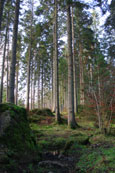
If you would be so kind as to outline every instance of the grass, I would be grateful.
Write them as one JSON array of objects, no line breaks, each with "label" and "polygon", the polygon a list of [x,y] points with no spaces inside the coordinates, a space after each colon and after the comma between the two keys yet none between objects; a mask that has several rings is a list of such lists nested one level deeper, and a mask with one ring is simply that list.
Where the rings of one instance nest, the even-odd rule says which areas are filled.
[{"label": "grass", "polygon": [[[22,172],[26,173],[28,172],[32,173],[37,172],[41,173],[50,172],[62,172],[62,169],[63,168],[52,166],[50,164],[50,168],[48,165],[38,166],[39,161],[46,161],[51,159],[52,163],[55,159],[59,163],[68,165],[69,166],[63,169],[66,173],[70,172],[87,173],[111,173],[115,172],[115,140],[113,135],[107,135],[101,134],[99,130],[95,125],[95,117],[88,117],[89,113],[85,115],[81,106],[79,113],[76,117],[77,122],[80,127],[75,129],[68,128],[67,123],[67,113],[65,112],[61,115],[63,120],[61,125],[58,125],[55,121],[55,117],[53,113],[49,109],[37,110],[32,110],[28,116],[29,124],[27,122],[27,118],[25,117],[24,109],[22,109],[12,105],[7,104],[1,107],[2,113],[4,110],[8,110],[11,112],[12,118],[16,118],[12,112],[15,112],[17,116],[17,121],[16,127],[20,127],[15,131],[15,139],[12,144],[12,148],[16,148],[16,143],[14,147],[14,141],[19,145],[23,140],[23,146],[18,146],[18,151],[22,150],[21,156],[19,156],[19,152],[17,153],[23,163],[25,160],[29,162],[19,166],[19,157],[15,162],[15,159],[10,159],[7,165],[7,169],[16,172],[17,172],[17,167]],[[32,155],[27,152],[28,159],[34,157],[34,142],[36,145],[38,150],[35,154],[35,156],[37,152],[38,159],[34,160],[36,163],[30,162],[24,155],[25,148],[32,149]],[[9,158],[13,154],[11,150],[9,152]],[[8,142],[12,139],[13,134],[10,138],[7,138]],[[20,116],[19,112],[21,112],[24,116]],[[114,129],[114,124],[112,124],[113,131]],[[24,135],[25,135],[26,140],[23,139]],[[22,138],[18,135],[22,134]],[[27,136],[30,132],[30,137]],[[21,124],[19,120],[22,120]],[[27,129],[25,123],[27,123]],[[10,133],[10,135],[14,133]],[[17,134],[19,138],[18,140]]]},{"label": "grass", "polygon": [[88,137],[85,133],[75,130],[71,130],[65,125],[58,125],[54,123],[55,124],[40,126],[34,123],[32,123],[31,126],[30,126],[35,133],[37,137],[37,141],[38,145],[42,146],[43,150],[56,150],[56,149],[60,150],[64,150],[65,147],[68,142],[73,141],[71,142],[76,142],[80,144],[86,143],[85,142],[88,138]]},{"label": "grass", "polygon": [[[38,173],[52,172],[56,173],[59,172],[63,172],[70,173],[68,172],[89,173],[111,173],[115,172],[115,157],[114,159],[115,153],[115,140],[113,135],[107,135],[101,134],[99,130],[95,125],[95,121],[94,117],[92,118],[88,117],[89,115],[85,115],[81,106],[81,114],[76,115],[77,124],[81,127],[74,129],[68,128],[67,123],[67,113],[65,112],[61,115],[63,120],[61,125],[58,125],[55,121],[55,117],[53,113],[49,109],[39,110],[32,110],[28,116],[29,124],[28,130],[32,129],[31,136],[32,138],[37,145],[38,152],[38,159],[34,160],[36,162],[29,162],[22,165],[18,165],[19,163],[12,159],[11,159],[7,165],[7,169],[11,170],[11,172],[17,172],[17,168],[22,170],[19,171],[24,173],[31,172],[29,173],[40,172]],[[44,165],[38,166],[40,161],[48,161],[49,159],[51,162],[55,161],[62,164],[66,164],[68,166],[62,168],[56,165],[56,167],[51,165]],[[28,142],[27,144],[28,148],[32,148],[32,146],[28,139],[24,142],[24,146]],[[18,126],[22,127],[23,124],[25,130],[25,126],[23,123],[28,119],[23,119],[21,126],[18,120]],[[20,157],[23,163],[27,158],[25,160],[23,155]],[[31,156],[27,153],[30,159],[31,157],[35,158],[33,152]],[[3,106],[2,110],[6,109],[10,110],[9,109],[7,104],[5,109]],[[13,110],[16,109],[17,114],[20,110],[13,108]],[[20,128],[21,132],[24,132],[23,128]],[[22,135],[26,134],[27,139],[27,132]],[[9,155],[13,155],[10,152]],[[114,128],[114,125],[111,126]],[[18,138],[16,137],[15,141]]]},{"label": "grass", "polygon": [[76,166],[77,172],[81,172],[82,171],[84,173],[90,172],[95,173],[99,172],[104,173],[106,172],[111,173],[109,172],[114,173],[115,169],[115,160],[114,162],[115,156],[115,148],[111,148],[111,146],[108,147],[110,148],[105,148],[104,146],[100,146],[100,147],[92,149],[93,148],[84,149],[84,152],[82,151],[83,152],[81,157],[80,158],[79,162],[76,163]]},{"label": "grass", "polygon": [[[80,128],[74,129],[74,130],[67,127],[66,115],[65,111],[63,115],[64,123],[60,125],[56,124],[53,117],[50,117],[53,120],[48,122],[51,122],[49,123],[45,120],[49,117],[48,116],[39,116],[39,121],[31,121],[30,126],[33,131],[36,135],[37,141],[38,146],[40,147],[42,152],[47,151],[54,151],[59,150],[59,153],[61,153],[68,156],[69,157],[74,157],[75,171],[79,173],[101,173],[111,173],[115,172],[115,166],[114,168],[115,163],[114,158],[115,153],[114,146],[115,140],[113,136],[106,136],[100,133],[100,131],[95,127],[95,123],[93,119],[88,118],[84,116],[79,118],[76,116],[78,124],[80,125]],[[41,173],[47,170],[49,169],[47,168],[44,171],[44,167],[40,167],[41,171]]]}]

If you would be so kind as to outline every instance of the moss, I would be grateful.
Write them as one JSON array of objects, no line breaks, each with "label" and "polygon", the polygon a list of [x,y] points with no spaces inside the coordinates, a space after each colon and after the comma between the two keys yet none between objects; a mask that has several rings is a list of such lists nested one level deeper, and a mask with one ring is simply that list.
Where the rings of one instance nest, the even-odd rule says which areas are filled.
[{"label": "moss", "polygon": [[49,138],[38,141],[38,146],[41,146],[42,150],[48,151],[49,150],[54,151],[55,150],[59,150],[63,149],[66,143],[66,139],[59,137],[57,138]]},{"label": "moss", "polygon": [[39,115],[39,116],[35,114],[30,117],[28,118],[30,119],[28,119],[30,123],[39,123],[43,120],[46,120],[46,117]]},{"label": "moss", "polygon": [[8,110],[12,112],[12,111],[18,113],[25,113],[26,111],[24,108],[17,106],[11,103],[7,103],[3,104],[0,104],[0,113],[4,112],[4,111]]},{"label": "moss", "polygon": [[54,116],[54,115],[50,109],[46,108],[42,109],[35,109],[30,112],[30,114],[33,114],[45,116]]},{"label": "moss", "polygon": [[107,148],[105,147],[107,146],[103,145],[97,148],[84,148],[84,150],[82,150],[80,159],[78,163],[76,165],[77,172],[81,173],[82,172],[87,173],[85,172],[90,172],[94,173],[99,172],[105,173],[103,172],[111,172],[111,173],[115,171],[115,162],[114,157],[115,153],[115,149],[110,147],[111,148]]},{"label": "moss", "polygon": [[65,145],[62,152],[64,154],[66,154],[72,146],[74,142],[75,141],[69,140],[68,140]]},{"label": "moss", "polygon": [[29,126],[29,124],[27,118],[27,114],[25,109],[17,106],[13,104],[9,103],[5,103],[7,104],[0,104],[0,115],[4,112],[8,110],[9,110],[11,119],[10,124],[5,130],[4,135],[3,134],[0,138],[0,143],[8,149],[8,151],[14,151],[15,153],[18,152],[18,154],[23,152],[26,153],[31,151],[35,151],[36,149],[36,142],[33,134]]},{"label": "moss", "polygon": [[[108,172],[114,172],[114,154],[115,154],[112,148],[113,142],[114,141],[113,137],[105,136],[101,134],[100,133],[98,129],[94,128],[94,123],[93,121],[89,121],[89,118],[84,116],[83,119],[78,119],[78,123],[83,126],[83,128],[71,129],[68,128],[66,122],[63,123],[63,125],[58,125],[57,123],[53,122],[49,125],[49,124],[45,125],[45,124],[38,125],[37,123],[31,123],[31,127],[34,131],[38,137],[38,145],[41,150],[46,152],[47,151],[50,153],[55,153],[62,154],[62,156],[74,157],[76,164],[76,168],[75,172],[82,173],[88,172],[90,173],[103,172],[101,173]],[[103,145],[105,141],[106,142],[108,143],[105,149]],[[112,147],[110,148],[112,149],[108,148],[107,147]],[[86,145],[89,144],[91,145]],[[101,148],[100,146],[101,143]]]},{"label": "moss", "polygon": [[97,133],[90,138],[90,143],[94,144],[99,143],[115,143],[115,138],[114,137],[110,135],[109,136],[99,133]]}]

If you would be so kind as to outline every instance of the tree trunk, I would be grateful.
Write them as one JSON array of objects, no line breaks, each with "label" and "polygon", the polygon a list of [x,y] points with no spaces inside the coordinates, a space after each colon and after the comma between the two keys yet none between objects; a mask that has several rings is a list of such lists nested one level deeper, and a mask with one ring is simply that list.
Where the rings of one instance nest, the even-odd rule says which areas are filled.
[{"label": "tree trunk", "polygon": [[[54,20],[53,34],[53,57],[52,62],[53,70],[52,68],[53,74],[52,73],[53,81],[52,79],[53,83],[52,86],[53,92],[52,90],[53,94],[52,100],[53,98],[52,103],[52,111],[55,112],[55,22]],[[55,14],[54,17],[55,19]]]},{"label": "tree trunk", "polygon": [[[89,67],[89,79],[90,77],[89,84],[89,94],[91,92],[92,86],[93,74],[92,64],[90,62]],[[90,59],[91,59],[90,55],[89,58]]]},{"label": "tree trunk", "polygon": [[29,105],[30,91],[30,70],[31,56],[31,45],[30,43],[29,52],[29,57],[27,67],[27,94],[26,107],[28,111],[29,109]]},{"label": "tree trunk", "polygon": [[[7,20],[8,28],[8,32],[7,45],[8,43],[7,50],[7,63],[6,61],[7,65],[7,69],[6,80],[6,102],[8,102],[9,96],[9,80],[10,68],[10,64],[9,63],[10,59],[9,61],[10,55],[10,15],[9,14],[11,9],[9,9],[8,12],[8,22]],[[11,2],[10,2],[11,4],[13,3]]]},{"label": "tree trunk", "polygon": [[59,105],[59,85],[58,70],[58,33],[57,35],[58,27],[58,22],[57,17],[58,19],[58,13],[57,8],[58,8],[57,4],[57,0],[55,0],[55,28],[54,32],[55,40],[55,82],[54,80],[55,84],[55,105],[56,113],[55,118],[56,122],[60,123],[61,117],[60,118]]},{"label": "tree trunk", "polygon": [[102,116],[101,107],[101,85],[100,80],[99,67],[98,68],[98,117],[100,132],[102,130],[103,126]]},{"label": "tree trunk", "polygon": [[53,52],[52,54],[52,60],[51,58],[52,62],[52,65],[51,63],[52,67],[52,75],[51,73],[52,78],[51,83],[52,87],[51,98],[51,108],[53,112],[53,92],[54,94],[53,89]]},{"label": "tree trunk", "polygon": [[3,93],[3,85],[4,75],[5,63],[6,49],[7,41],[8,27],[8,23],[6,27],[5,40],[4,48],[3,55],[3,59],[2,66],[1,79],[0,92],[0,103],[2,103]]},{"label": "tree trunk", "polygon": [[5,0],[0,0],[0,30],[1,32],[1,27],[2,19],[3,11]]},{"label": "tree trunk", "polygon": [[6,80],[7,80],[6,93],[6,102],[8,102],[9,90],[9,31],[8,34],[8,47],[7,60],[7,75]]},{"label": "tree trunk", "polygon": [[38,98],[38,108],[40,108],[40,63],[39,65],[40,61],[39,60],[38,65],[38,90],[37,88],[38,94],[37,92]]},{"label": "tree trunk", "polygon": [[32,30],[33,16],[33,4],[30,5],[32,5],[31,14],[31,18],[30,33],[30,41],[29,50],[29,54],[27,68],[27,92],[26,105],[26,109],[29,110],[30,108],[30,102],[29,104],[30,100],[30,73],[31,69],[30,68],[32,56]]},{"label": "tree trunk", "polygon": [[74,79],[74,109],[75,115],[78,111],[78,107],[77,98],[77,69],[76,60],[75,45],[75,41],[74,26],[74,20],[73,7],[72,10],[72,38],[73,52],[73,69],[74,75],[73,73]]},{"label": "tree trunk", "polygon": [[31,73],[30,78],[31,90],[31,109],[32,111],[33,103],[33,59],[31,59]]},{"label": "tree trunk", "polygon": [[31,110],[32,110],[33,98],[33,82],[32,75],[32,71],[31,73],[31,81],[30,79],[31,87]]},{"label": "tree trunk", "polygon": [[41,81],[41,107],[43,110],[43,90],[44,92],[43,87],[43,76],[44,72],[43,65],[43,59],[42,61],[42,68]]},{"label": "tree trunk", "polygon": [[65,81],[64,79],[64,111],[67,111],[68,103],[67,105],[68,96],[67,83],[66,79]]},{"label": "tree trunk", "polygon": [[72,48],[72,36],[71,21],[71,17],[70,6],[68,2],[67,7],[67,25],[68,41],[68,126],[72,127],[70,128],[75,128],[77,124],[76,124],[74,112],[74,93],[73,78],[73,63]]},{"label": "tree trunk", "polygon": [[19,60],[17,63],[16,76],[16,81],[15,94],[15,104],[18,105],[18,83],[19,71]]},{"label": "tree trunk", "polygon": [[64,112],[66,109],[66,80],[64,80]]},{"label": "tree trunk", "polygon": [[79,53],[79,58],[80,72],[80,105],[83,105],[83,107],[85,103],[84,92],[84,78],[83,65],[82,52],[82,46],[80,42],[80,46],[79,44],[80,48]]},{"label": "tree trunk", "polygon": [[36,89],[35,91],[36,82],[36,78],[35,69],[35,65],[34,67],[34,75],[33,88],[33,104],[32,109],[36,108],[35,107],[35,97],[36,91],[35,93]]},{"label": "tree trunk", "polygon": [[37,100],[38,106],[37,106],[39,110],[40,106],[40,96],[39,83],[39,79],[38,79],[37,92],[37,98],[38,102]]},{"label": "tree trunk", "polygon": [[9,93],[9,102],[14,103],[14,95],[15,79],[15,72],[16,60],[16,56],[17,40],[18,30],[19,16],[20,0],[16,0],[15,15],[14,23],[13,34],[12,49],[12,54],[11,65],[10,69],[11,67],[10,74],[10,78]]}]

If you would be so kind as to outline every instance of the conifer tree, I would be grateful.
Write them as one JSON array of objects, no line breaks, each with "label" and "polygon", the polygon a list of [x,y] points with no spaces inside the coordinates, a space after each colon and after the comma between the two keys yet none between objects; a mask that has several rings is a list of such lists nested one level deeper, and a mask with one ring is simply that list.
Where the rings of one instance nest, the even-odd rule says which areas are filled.
[{"label": "conifer tree", "polygon": [[9,102],[14,103],[14,96],[15,80],[15,75],[16,61],[16,57],[17,41],[18,30],[19,18],[19,14],[20,4],[20,0],[16,0],[15,9],[15,16],[14,21],[13,32],[12,47],[12,57],[11,62],[10,73],[10,77],[9,92]]},{"label": "conifer tree", "polygon": [[3,12],[5,1],[6,0],[0,0],[0,32],[1,30],[1,26],[2,20]]},{"label": "conifer tree", "polygon": [[74,111],[74,93],[73,78],[73,63],[72,48],[72,32],[71,19],[71,15],[70,2],[67,2],[67,7],[66,5],[67,11],[67,26],[68,42],[68,126],[73,127],[71,128],[75,128],[76,126],[75,116]]},{"label": "conifer tree", "polygon": [[55,13],[55,20],[54,31],[54,35],[55,39],[53,40],[55,40],[54,44],[55,50],[54,49],[55,53],[55,82],[54,80],[55,84],[55,107],[56,111],[55,109],[56,113],[56,120],[59,124],[60,120],[60,116],[59,107],[59,84],[58,69],[58,60],[59,62],[58,57],[58,18],[57,20],[58,16],[58,7],[57,0],[55,0],[54,6],[55,4],[55,11],[54,9]]}]

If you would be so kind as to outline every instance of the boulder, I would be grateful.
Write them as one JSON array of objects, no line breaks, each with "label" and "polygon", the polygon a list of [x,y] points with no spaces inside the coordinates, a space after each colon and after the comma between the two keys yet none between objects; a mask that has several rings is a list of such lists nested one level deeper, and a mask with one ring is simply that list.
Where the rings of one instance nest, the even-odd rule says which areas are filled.
[{"label": "boulder", "polygon": [[[29,126],[29,122],[28,122],[26,109],[22,108],[10,103],[5,103],[7,104],[0,104],[0,158],[4,158],[4,157],[8,156],[12,157],[16,157],[20,158],[21,155],[21,157],[30,154],[28,153],[33,153],[32,155],[34,155],[34,151],[38,148],[37,147],[35,139],[33,134]],[[3,159],[0,159],[1,160]]]},{"label": "boulder", "polygon": [[4,134],[5,130],[9,125],[11,120],[10,113],[10,111],[5,111],[7,112],[3,112],[0,116],[0,136],[2,136]]}]

